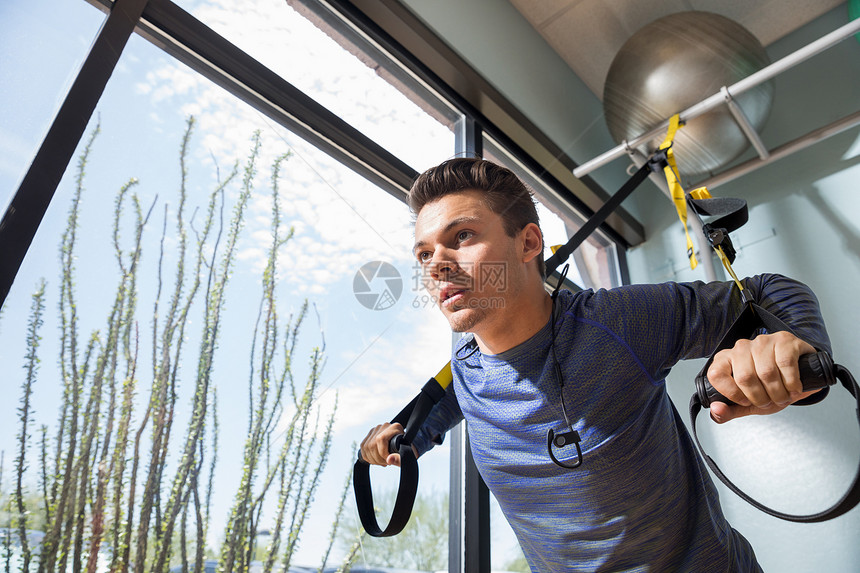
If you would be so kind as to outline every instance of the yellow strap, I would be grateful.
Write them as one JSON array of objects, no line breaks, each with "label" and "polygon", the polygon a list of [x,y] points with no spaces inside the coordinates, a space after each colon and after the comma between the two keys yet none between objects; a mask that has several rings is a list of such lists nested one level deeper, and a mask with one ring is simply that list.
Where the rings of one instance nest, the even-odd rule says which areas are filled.
[{"label": "yellow strap", "polygon": [[451,364],[449,361],[439,372],[434,378],[440,386],[444,389],[451,383],[453,378],[451,368]]},{"label": "yellow strap", "polygon": [[671,195],[678,215],[684,227],[687,244],[687,254],[690,261],[691,268],[695,269],[698,263],[695,254],[693,243],[687,225],[687,208],[685,194],[680,182],[677,168],[672,148],[673,141],[676,133],[680,127],[679,114],[675,114],[670,119],[669,125],[666,137],[659,147],[660,150],[666,150],[667,164],[664,168],[664,172]]},{"label": "yellow strap", "polygon": [[727,256],[719,245],[714,249],[721,261],[723,265],[734,281],[738,287],[740,291],[744,290],[743,286],[733,269],[729,261]]}]

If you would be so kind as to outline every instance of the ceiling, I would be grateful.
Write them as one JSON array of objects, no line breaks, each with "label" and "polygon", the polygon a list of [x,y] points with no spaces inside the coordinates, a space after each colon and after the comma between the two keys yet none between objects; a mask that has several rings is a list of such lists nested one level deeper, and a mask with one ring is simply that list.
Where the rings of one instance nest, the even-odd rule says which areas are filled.
[{"label": "ceiling", "polygon": [[604,82],[612,60],[627,39],[640,28],[654,20],[673,13],[694,10],[714,12],[745,26],[765,47],[841,4],[844,0],[576,0],[509,0],[596,95],[602,100]]}]

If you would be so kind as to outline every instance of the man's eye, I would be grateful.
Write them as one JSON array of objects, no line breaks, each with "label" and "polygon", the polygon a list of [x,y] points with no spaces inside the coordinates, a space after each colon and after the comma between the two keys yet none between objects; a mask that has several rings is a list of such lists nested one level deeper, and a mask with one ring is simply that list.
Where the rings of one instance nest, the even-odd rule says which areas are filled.
[{"label": "man's eye", "polygon": [[417,258],[419,262],[424,263],[429,262],[432,257],[432,253],[431,253],[427,251],[423,251],[423,252],[418,253]]},{"label": "man's eye", "polygon": [[458,241],[463,241],[467,240],[472,237],[474,233],[470,231],[467,231],[463,230],[465,231],[460,231],[457,236]]}]

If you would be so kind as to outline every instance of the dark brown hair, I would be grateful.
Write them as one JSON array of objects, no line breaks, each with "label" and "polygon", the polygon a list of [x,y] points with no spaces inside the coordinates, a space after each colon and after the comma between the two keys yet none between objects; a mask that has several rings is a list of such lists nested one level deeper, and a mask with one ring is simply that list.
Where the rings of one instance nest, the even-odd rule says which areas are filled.
[{"label": "dark brown hair", "polygon": [[[482,191],[487,207],[500,216],[506,233],[512,237],[530,223],[539,224],[539,219],[532,194],[521,180],[510,170],[489,161],[476,158],[453,158],[423,172],[415,181],[408,194],[408,204],[413,213],[417,216],[425,205],[439,199],[448,194],[469,190]],[[537,258],[538,266],[541,276],[545,276],[545,264],[542,250]]]}]

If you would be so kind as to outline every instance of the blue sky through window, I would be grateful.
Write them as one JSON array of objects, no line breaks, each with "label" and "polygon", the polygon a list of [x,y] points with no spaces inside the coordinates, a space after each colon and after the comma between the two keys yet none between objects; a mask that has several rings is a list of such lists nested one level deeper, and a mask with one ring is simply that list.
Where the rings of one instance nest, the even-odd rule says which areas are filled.
[{"label": "blue sky through window", "polygon": [[[221,429],[213,524],[225,521],[240,470],[232,461],[239,459],[247,423],[250,340],[259,304],[271,205],[269,170],[277,155],[292,153],[282,169],[281,200],[283,216],[296,232],[279,257],[280,314],[285,317],[307,298],[312,304],[295,358],[297,379],[302,380],[311,347],[325,342],[327,360],[316,402],[326,411],[340,394],[332,455],[321,491],[338,492],[351,465],[350,448],[373,425],[391,418],[448,358],[451,339],[446,321],[420,295],[411,258],[412,222],[406,206],[138,37],[133,36],[86,132],[101,124],[86,167],[77,253],[77,292],[82,338],[103,327],[118,277],[110,243],[115,195],[133,177],[144,211],[155,205],[145,233],[137,316],[141,335],[139,396],[145,396],[150,367],[148,356],[159,240],[167,208],[166,271],[175,265],[177,238],[172,235],[180,180],[179,149],[188,117],[196,121],[189,149],[186,217],[199,227],[209,194],[237,161],[241,170],[250,151],[254,131],[261,132],[262,152],[233,274],[228,287],[225,320],[215,366]],[[276,31],[256,34],[250,31],[271,3],[246,3],[229,17],[230,29],[253,36],[262,51],[283,53],[279,63],[287,68],[305,67],[303,74],[316,73],[317,79],[302,87],[321,100],[344,103],[361,128],[419,170],[453,155],[453,134],[402,96],[392,97],[390,86],[364,65],[340,75],[337,67],[306,61],[300,47],[332,51],[324,42],[334,43],[283,4],[279,2]],[[37,423],[55,428],[59,401],[57,296],[59,280],[59,242],[69,209],[79,148],[6,302],[0,324],[0,362],[8,373],[2,387],[12,397],[0,405],[0,443],[10,465],[17,427],[15,410],[23,376],[24,338],[30,295],[41,277],[47,281],[47,300],[40,352],[42,362],[35,397]],[[389,309],[369,310],[353,294],[354,273],[369,261],[387,261],[403,276],[403,294]],[[335,495],[319,493],[295,563],[316,565],[333,513]],[[194,354],[201,316],[191,317],[179,391],[179,408],[187,407],[194,369]],[[10,169],[2,164],[3,190],[13,187],[23,171],[21,160],[42,136],[10,124],[2,129],[2,142],[15,141],[15,128],[30,136]],[[448,448],[440,448],[422,468],[422,488],[447,489]],[[31,90],[33,63],[49,55],[48,43],[37,43],[41,47],[3,72]],[[68,23],[57,34],[75,44],[92,35]],[[190,6],[192,12],[215,12],[224,17],[229,2]],[[22,94],[3,90],[0,108],[14,111]],[[374,477],[383,489],[397,483],[395,470]],[[102,14],[81,0],[83,18],[100,22]],[[236,200],[237,185],[230,186],[225,194],[228,207]],[[126,214],[122,237],[128,246],[131,217]],[[25,13],[31,4],[18,0],[15,9]],[[36,448],[30,447],[30,468],[36,467]],[[221,534],[215,525],[210,540]]]}]

